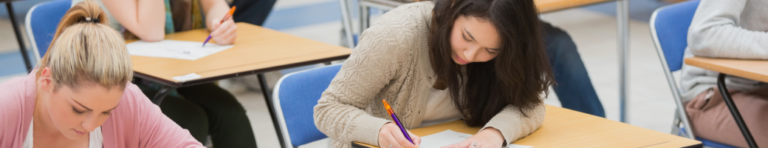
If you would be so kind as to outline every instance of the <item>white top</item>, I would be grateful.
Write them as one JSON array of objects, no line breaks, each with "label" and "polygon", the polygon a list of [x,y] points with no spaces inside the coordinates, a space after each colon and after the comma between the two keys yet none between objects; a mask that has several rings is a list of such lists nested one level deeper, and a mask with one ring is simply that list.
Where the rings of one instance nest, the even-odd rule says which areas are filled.
[{"label": "white top", "polygon": [[423,127],[456,120],[463,118],[462,114],[459,112],[458,108],[454,105],[453,101],[450,96],[449,88],[442,90],[432,88],[429,93],[425,112],[424,117],[420,126]]},{"label": "white top", "polygon": [[[92,132],[90,132],[89,137],[89,141],[88,148],[102,148],[103,146],[103,138],[101,130],[101,127],[99,126]],[[31,121],[28,130],[27,135],[23,143],[22,148],[33,148],[33,121]]]}]

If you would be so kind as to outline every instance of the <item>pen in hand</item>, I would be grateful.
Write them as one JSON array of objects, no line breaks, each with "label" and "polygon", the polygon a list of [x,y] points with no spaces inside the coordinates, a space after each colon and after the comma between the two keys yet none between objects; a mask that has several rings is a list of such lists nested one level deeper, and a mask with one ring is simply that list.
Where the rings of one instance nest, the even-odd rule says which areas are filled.
[{"label": "pen in hand", "polygon": [[392,109],[391,108],[387,101],[382,99],[384,105],[387,111],[390,115],[390,117],[394,120],[395,124],[399,127],[401,131],[407,140],[413,144],[415,144],[404,127],[399,120]]},{"label": "pen in hand", "polygon": [[[232,16],[236,8],[236,6],[232,6],[232,7],[229,11],[224,17],[221,21],[220,24],[222,24]],[[210,34],[204,42],[202,46],[204,47],[205,45],[212,37]]]}]

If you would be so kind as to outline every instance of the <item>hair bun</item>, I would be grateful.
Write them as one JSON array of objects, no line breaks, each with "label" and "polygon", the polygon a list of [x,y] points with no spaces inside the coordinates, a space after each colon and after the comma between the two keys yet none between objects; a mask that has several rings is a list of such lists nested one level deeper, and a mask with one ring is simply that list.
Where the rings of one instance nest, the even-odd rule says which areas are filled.
[{"label": "hair bun", "polygon": [[86,0],[79,3],[70,8],[59,23],[58,28],[64,28],[80,23],[92,23],[99,24],[99,23],[107,25],[108,20],[105,13],[99,6],[98,2],[91,0]]},{"label": "hair bun", "polygon": [[98,23],[100,22],[98,18],[85,17],[84,20],[84,22],[91,23]]}]

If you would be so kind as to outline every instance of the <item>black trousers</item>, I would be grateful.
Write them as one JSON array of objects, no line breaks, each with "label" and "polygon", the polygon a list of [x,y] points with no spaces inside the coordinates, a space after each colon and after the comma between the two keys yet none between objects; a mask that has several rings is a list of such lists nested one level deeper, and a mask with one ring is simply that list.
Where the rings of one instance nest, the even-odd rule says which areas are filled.
[{"label": "black trousers", "polygon": [[[183,128],[188,129],[192,136],[202,143],[206,141],[207,136],[210,135],[214,146],[218,148],[256,148],[256,140],[251,125],[244,108],[235,98],[232,94],[213,83],[208,83],[199,85],[179,88],[177,91],[183,98],[178,97],[171,95],[166,96],[160,106],[163,113]],[[139,83],[138,85],[147,96],[154,96],[157,92],[157,90]]]},{"label": "black trousers", "polygon": [[234,22],[245,22],[256,25],[262,26],[267,17],[275,4],[276,0],[235,0],[229,5],[233,6],[237,6],[237,8],[233,15]]}]

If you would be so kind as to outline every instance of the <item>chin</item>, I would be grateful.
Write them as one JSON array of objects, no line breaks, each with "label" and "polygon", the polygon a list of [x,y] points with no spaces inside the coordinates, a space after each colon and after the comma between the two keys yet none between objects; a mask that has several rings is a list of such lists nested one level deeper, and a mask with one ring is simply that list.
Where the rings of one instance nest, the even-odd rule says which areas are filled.
[{"label": "chin", "polygon": [[68,139],[73,140],[77,140],[87,137],[88,133],[86,132],[85,134],[81,135],[77,134],[73,129],[68,129],[70,130],[67,130],[61,133]]},{"label": "chin", "polygon": [[455,59],[451,59],[453,60],[455,64],[465,66],[463,65],[467,65],[469,63],[464,64],[459,62]]}]

